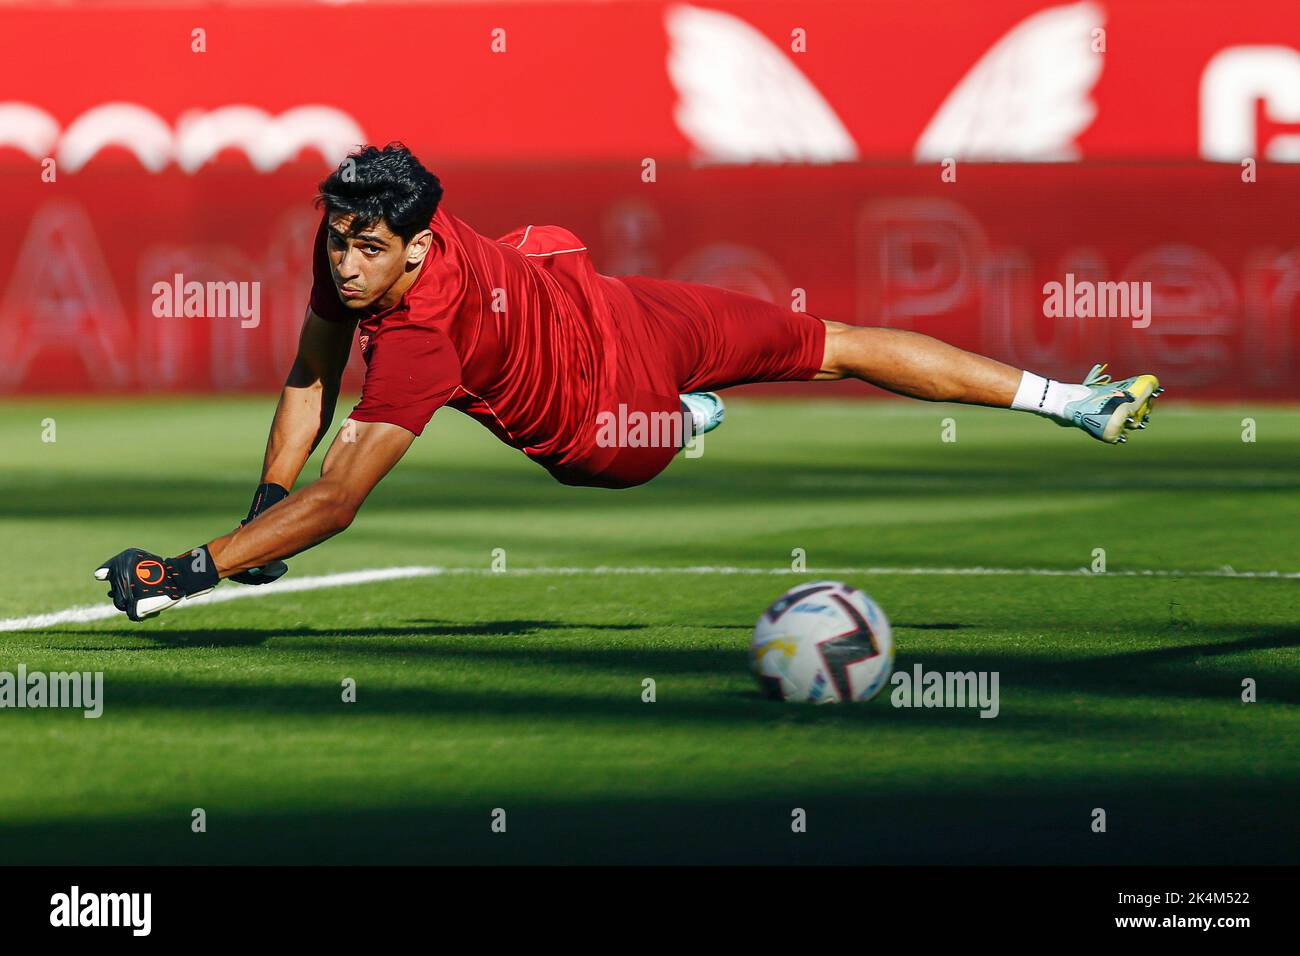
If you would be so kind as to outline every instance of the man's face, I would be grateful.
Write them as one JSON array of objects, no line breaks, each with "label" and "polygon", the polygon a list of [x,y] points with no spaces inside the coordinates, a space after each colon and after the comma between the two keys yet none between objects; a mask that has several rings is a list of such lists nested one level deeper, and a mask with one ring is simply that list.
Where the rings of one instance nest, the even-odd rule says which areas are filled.
[{"label": "man's face", "polygon": [[333,279],[343,304],[351,309],[386,308],[396,303],[410,285],[428,249],[430,235],[427,231],[417,234],[408,244],[392,232],[382,220],[352,235],[350,229],[353,215],[349,213],[330,213],[328,221],[327,252]]}]

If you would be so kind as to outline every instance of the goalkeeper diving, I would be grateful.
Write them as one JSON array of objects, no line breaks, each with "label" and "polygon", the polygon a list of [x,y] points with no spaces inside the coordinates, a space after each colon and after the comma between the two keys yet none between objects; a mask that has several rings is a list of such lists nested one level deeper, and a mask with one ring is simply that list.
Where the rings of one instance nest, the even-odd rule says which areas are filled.
[{"label": "goalkeeper diving", "polygon": [[[298,347],[271,424],[260,481],[246,519],[239,527],[173,558],[131,547],[102,563],[94,577],[109,583],[113,604],[135,622],[210,590],[225,578],[253,586],[275,580],[286,572],[285,560],[349,528],[372,489],[392,470],[440,407],[449,406],[470,416],[567,485],[620,489],[642,484],[660,473],[681,449],[723,422],[724,406],[715,391],[751,383],[856,379],[912,398],[1014,409],[1034,413],[1113,445],[1145,426],[1161,386],[1151,373],[1112,382],[1100,364],[1080,384],[1052,380],[907,330],[847,325],[718,287],[636,276],[607,276],[596,272],[586,245],[567,228],[533,224],[491,241],[446,210],[441,183],[404,146],[360,148],[319,185],[322,217],[313,248],[313,285]],[[361,397],[325,454],[319,479],[295,489],[302,469],[332,423],[342,375],[355,341],[366,367]],[[612,421],[672,422],[675,426],[646,434],[610,427]]]}]

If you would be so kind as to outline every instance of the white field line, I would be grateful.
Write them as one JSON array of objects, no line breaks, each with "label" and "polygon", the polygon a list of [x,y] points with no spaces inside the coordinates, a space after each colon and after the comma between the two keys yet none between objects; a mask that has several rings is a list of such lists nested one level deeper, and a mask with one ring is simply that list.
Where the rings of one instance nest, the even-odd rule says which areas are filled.
[{"label": "white field line", "polygon": [[[652,566],[546,567],[521,568],[499,572],[480,567],[403,566],[287,579],[263,586],[231,586],[185,601],[167,613],[187,608],[253,598],[401,579],[454,575],[475,575],[500,577],[610,575],[754,575],[781,576],[798,575],[810,580],[832,576],[856,577],[869,575],[950,576],[1140,577],[1272,579],[1300,579],[1300,572],[1239,572],[1226,567],[1220,570],[1116,570],[1097,574],[1085,568],[1069,569],[1021,568],[845,567],[815,568],[797,571],[785,567],[772,569],[725,566],[656,567]],[[0,620],[0,632],[31,630],[73,623],[87,623],[116,617],[120,613],[108,602],[98,605],[74,607],[44,614]]]}]

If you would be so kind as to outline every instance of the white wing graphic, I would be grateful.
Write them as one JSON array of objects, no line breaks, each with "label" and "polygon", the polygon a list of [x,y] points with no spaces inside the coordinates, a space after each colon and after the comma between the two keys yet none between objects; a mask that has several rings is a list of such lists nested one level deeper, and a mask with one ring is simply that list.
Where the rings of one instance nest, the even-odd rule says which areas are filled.
[{"label": "white wing graphic", "polygon": [[1097,110],[1089,95],[1102,70],[1104,54],[1092,52],[1092,33],[1105,22],[1104,10],[1091,2],[1049,8],[1024,19],[993,46],[951,92],[918,141],[914,153],[916,161],[940,161],[946,158],[997,161],[1067,161],[1080,157],[1075,139],[1092,121]]},{"label": "white wing graphic", "polygon": [[254,168],[261,172],[270,172],[292,159],[305,147],[312,147],[329,163],[339,163],[352,148],[364,143],[364,133],[352,118],[340,110],[320,105],[299,106],[274,117],[261,108],[245,105],[231,105],[207,112],[186,114],[177,125],[176,163],[186,172],[195,172],[225,148],[238,148],[245,152]]},{"label": "white wing graphic", "polygon": [[857,145],[836,114],[813,85],[777,46],[739,17],[686,5],[673,5],[665,13],[665,24],[669,40],[668,75],[679,97],[673,115],[680,130],[699,151],[698,161],[723,163],[780,162],[831,162],[857,159]]},{"label": "white wing graphic", "polygon": [[226,148],[243,150],[256,170],[266,173],[295,158],[305,148],[315,149],[328,164],[338,163],[353,148],[367,141],[363,130],[345,111],[322,105],[301,105],[274,116],[254,106],[234,105],[207,111],[191,111],[180,118],[175,131],[154,111],[137,103],[117,102],[103,103],[78,116],[64,131],[49,113],[25,102],[0,102],[0,148],[13,147],[38,160],[55,153],[60,167],[66,172],[78,172],[107,147],[121,147],[132,153],[146,170],[158,174],[174,161],[187,173],[194,173]]},{"label": "white wing graphic", "polygon": [[172,130],[154,111],[134,103],[106,103],[91,109],[81,115],[65,130],[59,143],[58,162],[61,168],[72,173],[79,170],[102,149],[108,146],[119,146],[132,152],[148,171],[158,173],[169,164],[172,152]]},{"label": "white wing graphic", "polygon": [[40,160],[50,156],[59,137],[60,129],[59,124],[48,112],[29,104],[17,102],[0,102],[0,146],[11,146],[21,150],[33,159]]}]

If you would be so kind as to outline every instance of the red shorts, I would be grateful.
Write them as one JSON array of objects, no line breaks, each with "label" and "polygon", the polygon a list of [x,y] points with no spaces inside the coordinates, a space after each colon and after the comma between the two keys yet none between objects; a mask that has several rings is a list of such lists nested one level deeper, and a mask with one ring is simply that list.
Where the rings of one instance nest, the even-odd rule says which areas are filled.
[{"label": "red shorts", "polygon": [[[704,285],[634,276],[603,277],[618,340],[618,367],[614,397],[609,411],[617,417],[639,412],[653,422],[680,412],[680,393],[715,390],[750,383],[812,380],[821,369],[826,329],[821,319],[806,313],[799,313],[752,296]],[[620,488],[643,484],[665,469],[679,449],[661,442],[641,447],[600,447],[589,459],[551,470],[552,475],[565,484]]]}]

